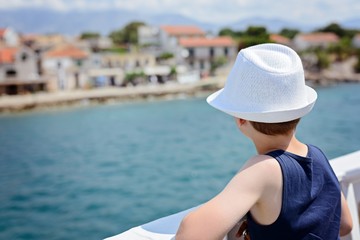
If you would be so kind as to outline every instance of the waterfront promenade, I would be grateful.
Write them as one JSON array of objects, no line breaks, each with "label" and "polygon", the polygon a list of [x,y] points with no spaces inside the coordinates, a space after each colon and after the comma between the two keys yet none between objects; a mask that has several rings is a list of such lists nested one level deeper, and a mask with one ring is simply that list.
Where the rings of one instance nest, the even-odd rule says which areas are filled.
[{"label": "waterfront promenade", "polygon": [[50,93],[41,93],[24,95],[10,96],[0,96],[0,112],[15,112],[33,109],[51,107],[85,104],[100,103],[113,100],[116,101],[126,101],[142,99],[146,99],[166,97],[173,97],[185,95],[193,96],[205,91],[217,89],[223,86],[226,77],[215,77],[211,78],[205,79],[195,83],[183,84],[173,82],[165,84],[150,85],[143,85],[119,88],[121,87],[108,87],[85,90],[80,90],[62,91]]},{"label": "waterfront promenade", "polygon": [[[146,99],[163,98],[173,98],[187,96],[195,96],[204,93],[208,93],[224,86],[227,77],[225,76],[208,77],[197,82],[184,84],[176,82],[169,82],[165,84],[153,84],[133,86],[123,87],[106,87],[90,89],[85,89],[71,90],[52,92],[46,92],[33,94],[9,96],[0,96],[0,113],[7,112],[18,112],[42,108],[48,108],[64,106],[79,105],[84,105],[102,103],[110,101],[122,101],[122,102]],[[306,72],[306,78],[310,85],[319,86],[326,86],[339,83],[360,83],[360,74],[349,73],[343,66],[319,73],[314,73]]]}]

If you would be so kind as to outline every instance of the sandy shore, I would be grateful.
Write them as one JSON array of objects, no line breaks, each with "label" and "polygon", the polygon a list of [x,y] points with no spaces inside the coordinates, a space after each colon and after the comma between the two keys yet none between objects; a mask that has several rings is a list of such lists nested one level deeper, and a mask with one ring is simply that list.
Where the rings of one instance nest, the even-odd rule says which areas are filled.
[{"label": "sandy shore", "polygon": [[75,105],[81,104],[85,102],[96,103],[106,102],[110,100],[119,101],[128,101],[138,99],[160,98],[169,96],[184,95],[194,96],[202,92],[218,89],[223,86],[225,78],[223,77],[219,77],[202,80],[196,83],[189,84],[169,83],[161,85],[150,85],[131,87],[110,87],[87,90],[82,90],[62,91],[51,93],[41,93],[25,95],[9,96],[0,96],[0,112],[17,112],[41,108],[54,107],[60,106]]}]

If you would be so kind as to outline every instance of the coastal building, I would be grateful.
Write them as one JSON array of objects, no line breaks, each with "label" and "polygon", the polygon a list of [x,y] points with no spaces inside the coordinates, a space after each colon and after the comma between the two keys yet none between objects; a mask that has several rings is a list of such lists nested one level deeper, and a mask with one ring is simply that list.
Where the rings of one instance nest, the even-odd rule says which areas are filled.
[{"label": "coastal building", "polygon": [[88,53],[74,46],[70,45],[64,45],[52,49],[44,53],[43,58],[43,66],[45,73],[50,77],[51,83],[50,90],[61,90],[81,88],[85,87],[86,83],[86,76],[85,69],[89,55]]},{"label": "coastal building", "polygon": [[333,44],[335,44],[339,42],[339,38],[336,34],[332,33],[326,33],[318,32],[316,33],[306,33],[297,34],[294,39],[293,41],[294,47],[296,50],[305,50],[310,48],[319,47],[324,48],[328,47]]},{"label": "coastal building", "polygon": [[19,42],[19,36],[12,28],[8,27],[9,28],[0,28],[0,41],[1,45],[3,45],[13,47],[18,46]]},{"label": "coastal building", "polygon": [[20,46],[18,47],[6,47],[0,48],[0,94],[6,94],[13,95],[17,94],[30,93],[38,91],[45,91],[47,87],[47,81],[40,77],[41,68],[38,64],[39,57],[37,53],[30,48],[25,46]]},{"label": "coastal building", "polygon": [[181,60],[182,56],[179,56],[177,49],[180,39],[185,38],[203,38],[207,35],[206,34],[203,30],[196,26],[174,25],[165,25],[160,27],[160,31],[159,35],[160,39],[160,44],[163,52],[167,52],[172,53],[179,58],[176,60]]},{"label": "coastal building", "polygon": [[154,55],[145,53],[137,53],[119,54],[105,53],[107,54],[97,55],[96,59],[94,54],[91,58],[93,60],[89,71],[89,75],[90,81],[92,86],[96,87],[107,86],[119,86],[123,85],[126,75],[145,73],[147,69],[155,69],[156,63],[156,59]]},{"label": "coastal building", "polygon": [[355,48],[360,48],[360,33],[358,34],[357,34],[353,37],[352,44]]},{"label": "coastal building", "polygon": [[156,46],[160,45],[160,31],[159,27],[144,25],[145,26],[140,26],[138,29],[138,44],[141,46]]},{"label": "coastal building", "polygon": [[138,53],[130,53],[126,54],[104,54],[102,57],[102,65],[111,68],[121,68],[126,72],[140,70],[145,67],[149,66],[153,66],[157,63],[156,62],[155,56],[151,55],[152,54]]},{"label": "coastal building", "polygon": [[94,51],[103,50],[103,49],[107,49],[111,48],[113,44],[112,40],[108,37],[101,36],[99,37],[87,39],[82,40],[87,43],[87,47]]},{"label": "coastal building", "polygon": [[285,45],[287,46],[291,46],[291,40],[288,38],[278,34],[270,34],[269,38],[271,42],[272,42]]},{"label": "coastal building", "polygon": [[177,54],[181,54],[186,64],[191,69],[200,71],[202,75],[206,75],[212,72],[217,67],[228,62],[233,60],[236,56],[237,52],[237,47],[235,41],[229,37],[225,36],[223,37],[216,37],[212,38],[202,37],[195,37],[191,38],[185,37],[179,39],[179,46]]}]

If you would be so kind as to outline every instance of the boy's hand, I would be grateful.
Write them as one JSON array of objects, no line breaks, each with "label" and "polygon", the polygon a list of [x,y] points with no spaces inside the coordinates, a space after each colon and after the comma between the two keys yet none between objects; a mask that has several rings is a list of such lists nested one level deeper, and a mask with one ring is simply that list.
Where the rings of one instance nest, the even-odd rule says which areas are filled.
[{"label": "boy's hand", "polygon": [[242,222],[236,235],[236,237],[241,238],[239,237],[243,237],[244,240],[250,240],[250,236],[248,232],[248,228],[246,227],[248,227],[247,220],[246,220],[242,221]]}]

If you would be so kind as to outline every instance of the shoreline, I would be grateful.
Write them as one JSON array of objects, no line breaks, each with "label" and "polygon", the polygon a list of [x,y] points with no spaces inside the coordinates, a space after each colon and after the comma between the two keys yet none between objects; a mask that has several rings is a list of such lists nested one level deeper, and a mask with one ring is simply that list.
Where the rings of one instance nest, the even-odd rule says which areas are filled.
[{"label": "shoreline", "polygon": [[53,109],[66,107],[87,106],[111,103],[126,103],[146,100],[150,101],[154,100],[171,99],[182,99],[188,97],[201,96],[221,88],[225,82],[224,78],[213,78],[211,79],[207,79],[191,84],[170,83],[159,85],[142,85],[131,87],[110,87],[87,90],[79,90],[65,91],[50,93],[41,93],[25,95],[9,96],[0,96],[0,114],[9,113],[15,113],[46,109]]},{"label": "shoreline", "polygon": [[[190,97],[194,97],[205,96],[223,87],[225,83],[226,77],[214,77],[201,80],[199,82],[188,84],[181,84],[172,82],[160,85],[142,85],[131,87],[110,87],[87,90],[79,90],[65,91],[50,93],[41,93],[25,95],[9,96],[0,96],[0,114],[26,112],[45,109],[58,109],[116,103],[127,103],[148,100],[146,101],[176,99],[182,99]],[[313,74],[307,74],[307,84],[313,87],[323,87],[332,86],[337,84],[356,83],[360,83],[360,75],[347,78],[343,76],[343,78],[337,77],[327,78],[322,74]]]}]

